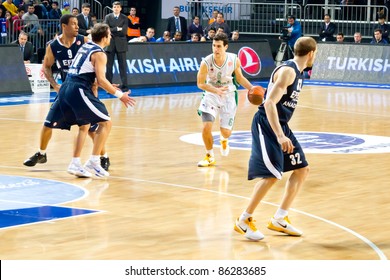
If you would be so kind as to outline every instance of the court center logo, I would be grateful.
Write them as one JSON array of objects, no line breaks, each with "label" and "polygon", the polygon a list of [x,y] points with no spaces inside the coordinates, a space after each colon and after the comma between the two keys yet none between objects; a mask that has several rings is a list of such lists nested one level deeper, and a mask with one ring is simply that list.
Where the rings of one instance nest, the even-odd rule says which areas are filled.
[{"label": "court center logo", "polygon": [[[356,134],[334,133],[313,132],[298,131],[294,133],[305,152],[306,153],[337,154],[355,154],[378,153],[390,153],[390,137],[368,135]],[[252,138],[250,131],[234,131],[229,139],[229,144],[231,149],[247,150],[251,149]],[[198,145],[203,145],[202,135],[200,133],[181,136],[180,139],[185,142]],[[220,136],[220,132],[213,132],[214,146],[219,147]]]},{"label": "court center logo", "polygon": [[241,63],[241,67],[248,75],[255,76],[259,74],[261,70],[261,61],[259,56],[256,51],[249,47],[242,47],[238,52],[238,59],[239,57]]}]

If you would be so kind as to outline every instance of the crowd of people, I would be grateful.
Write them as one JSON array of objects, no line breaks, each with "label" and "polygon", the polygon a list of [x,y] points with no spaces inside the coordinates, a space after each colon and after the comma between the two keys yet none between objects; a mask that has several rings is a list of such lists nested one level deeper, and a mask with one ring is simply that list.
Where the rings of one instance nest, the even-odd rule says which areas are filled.
[{"label": "crowd of people", "polygon": [[[331,18],[329,14],[324,14],[324,22],[321,24],[318,35],[319,35],[319,40],[325,42],[330,42],[335,41],[339,43],[345,43],[345,37],[342,31],[337,32],[337,26],[335,23],[331,22]],[[389,44],[390,25],[385,23],[385,15],[381,14],[378,17],[378,21],[373,28],[373,37],[370,43],[373,44],[382,44],[386,45]],[[353,43],[361,43],[362,39],[361,32],[355,32]]]}]

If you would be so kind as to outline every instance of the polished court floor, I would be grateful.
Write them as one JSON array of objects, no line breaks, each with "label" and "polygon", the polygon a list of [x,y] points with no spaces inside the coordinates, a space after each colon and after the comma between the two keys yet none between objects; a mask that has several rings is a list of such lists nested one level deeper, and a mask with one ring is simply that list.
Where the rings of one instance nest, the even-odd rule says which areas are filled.
[{"label": "polished court floor", "polygon": [[[199,135],[202,125],[196,111],[201,97],[199,92],[136,97],[136,108],[125,109],[116,98],[104,101],[112,116],[113,127],[106,146],[111,159],[110,178],[106,180],[78,179],[65,172],[71,158],[73,139],[76,131],[55,131],[47,152],[49,162],[32,168],[24,167],[23,161],[37,151],[41,125],[50,106],[48,102],[0,107],[1,148],[0,178],[16,178],[16,183],[0,182],[0,219],[22,222],[0,227],[0,259],[87,259],[204,260],[384,260],[390,257],[389,167],[390,163],[388,139],[390,135],[390,90],[309,85],[303,89],[296,112],[290,124],[293,131],[340,135],[344,136],[322,149],[322,139],[316,142],[317,149],[306,153],[312,170],[289,215],[293,224],[304,231],[303,237],[291,237],[267,230],[266,224],[277,208],[288,174],[271,190],[255,213],[256,224],[266,237],[261,242],[251,242],[232,230],[234,221],[247,205],[254,183],[246,179],[249,155],[248,138],[252,117],[257,109],[246,100],[245,91],[240,92],[239,107],[232,140],[237,146],[232,148],[228,157],[222,157],[215,145],[217,166],[210,168],[198,168],[197,163],[205,154]],[[349,149],[349,144],[365,136],[367,147]],[[83,152],[83,162],[87,159],[91,150],[91,141],[87,139]],[[70,214],[63,217],[57,216],[53,209],[68,209]],[[311,149],[312,134],[303,134],[304,139]],[[342,150],[329,149],[329,145],[337,145],[344,140]],[[53,187],[42,186],[35,180],[50,182]],[[35,212],[21,211],[34,207],[41,209]],[[77,190],[68,197],[68,189]],[[40,215],[51,218],[39,219]],[[22,187],[17,180],[25,183]],[[87,211],[80,214],[79,209]]]}]

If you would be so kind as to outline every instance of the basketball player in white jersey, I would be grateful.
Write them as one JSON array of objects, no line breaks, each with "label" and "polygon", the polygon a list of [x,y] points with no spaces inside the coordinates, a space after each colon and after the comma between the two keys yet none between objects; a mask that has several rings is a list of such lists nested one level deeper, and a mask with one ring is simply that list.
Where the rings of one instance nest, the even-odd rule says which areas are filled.
[{"label": "basketball player in white jersey", "polygon": [[228,48],[228,37],[224,32],[216,35],[213,39],[212,47],[213,53],[204,58],[200,66],[197,77],[197,86],[204,91],[203,97],[197,113],[201,116],[203,123],[202,135],[206,151],[206,155],[204,159],[198,162],[198,167],[206,167],[214,165],[216,162],[214,157],[213,146],[212,126],[218,114],[220,119],[221,147],[221,154],[226,157],[229,152],[229,146],[228,139],[232,133],[237,107],[238,94],[236,82],[249,90],[254,86],[243,76],[241,69],[241,63],[236,54],[225,52]]}]

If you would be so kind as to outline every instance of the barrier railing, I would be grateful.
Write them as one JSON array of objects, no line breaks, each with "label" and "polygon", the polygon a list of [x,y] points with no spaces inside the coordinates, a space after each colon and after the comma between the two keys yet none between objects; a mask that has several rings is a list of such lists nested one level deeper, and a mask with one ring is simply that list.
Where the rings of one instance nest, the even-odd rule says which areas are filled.
[{"label": "barrier railing", "polygon": [[203,27],[207,27],[207,22],[211,18],[213,10],[221,11],[224,15],[225,22],[229,25],[230,30],[239,30],[240,33],[245,34],[277,35],[287,23],[286,16],[292,14],[296,16],[297,20],[301,22],[304,34],[308,36],[317,36],[319,28],[325,14],[330,14],[332,22],[336,23],[339,31],[344,33],[345,36],[353,36],[354,32],[359,31],[366,38],[372,37],[373,28],[376,23],[378,13],[389,14],[387,6],[375,5],[337,5],[333,4],[321,5],[308,4],[303,6],[287,1],[283,3],[253,3],[249,0],[241,0],[241,2],[213,1],[204,1],[200,2],[188,0],[186,7],[182,7],[190,23],[195,12],[195,10],[202,19]]}]

